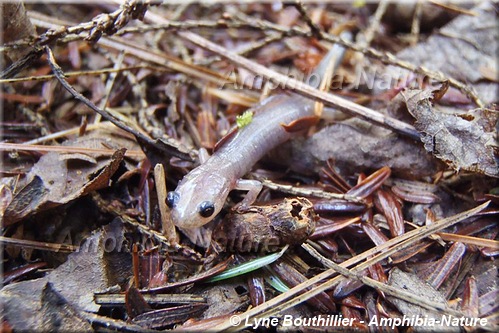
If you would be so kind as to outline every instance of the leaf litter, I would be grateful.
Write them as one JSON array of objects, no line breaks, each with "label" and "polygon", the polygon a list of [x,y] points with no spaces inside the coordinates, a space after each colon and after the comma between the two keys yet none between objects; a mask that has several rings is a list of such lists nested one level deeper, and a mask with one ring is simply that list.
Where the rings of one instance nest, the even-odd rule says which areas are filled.
[{"label": "leaf litter", "polygon": [[[147,332],[159,329],[244,329],[230,324],[231,315],[238,314],[254,323],[258,316],[307,318],[318,315],[369,321],[374,317],[424,316],[432,319],[436,313],[479,317],[488,321],[486,330],[497,328],[496,279],[498,189],[496,81],[494,11],[490,1],[468,9],[425,3],[420,15],[409,10],[413,26],[422,25],[409,33],[395,18],[402,6],[371,5],[358,9],[348,4],[271,6],[266,4],[205,6],[190,4],[187,8],[168,5],[150,7],[132,0],[125,7],[62,6],[53,9],[75,22],[36,37],[32,42],[51,51],[50,67],[56,71],[55,60],[68,85],[94,105],[91,112],[50,78],[34,79],[28,75],[48,73],[47,63],[29,43],[13,41],[17,49],[25,48],[27,61],[15,61],[24,56],[12,52],[12,67],[3,71],[7,134],[0,146],[5,156],[1,184],[3,268],[11,278],[0,291],[2,328],[49,330],[86,331],[106,329]],[[422,142],[339,112],[335,120],[316,123],[304,136],[283,145],[260,163],[251,175],[268,183],[260,196],[260,205],[241,213],[230,208],[241,199],[238,192],[230,196],[214,234],[220,239],[239,240],[242,236],[265,241],[266,235],[282,234],[277,250],[285,246],[285,254],[267,254],[276,261],[263,269],[253,263],[267,263],[265,253],[248,253],[237,246],[198,248],[182,235],[163,235],[169,216],[164,197],[196,162],[199,147],[211,148],[240,118],[251,100],[258,100],[258,91],[216,89],[226,69],[240,66],[190,43],[168,29],[190,30],[201,33],[229,50],[277,71],[297,77],[315,64],[338,33],[354,25],[368,38],[348,48],[361,52],[348,55],[332,85],[335,93],[377,111],[387,119],[399,119],[418,130]],[[77,131],[64,131],[41,151],[14,148],[38,136],[56,132],[69,126]],[[368,65],[391,84],[355,85],[357,69]],[[27,5],[32,22],[42,31],[57,23],[44,8]],[[96,108],[129,132],[101,131],[95,135]],[[208,282],[211,277],[252,265],[251,275],[231,276],[225,281]],[[303,227],[303,213],[278,202],[305,201],[307,222]],[[155,185],[156,162],[164,165],[165,184]],[[96,301],[105,295],[125,300],[113,303]],[[453,13],[428,20],[426,12]],[[284,206],[285,219],[269,219]],[[183,302],[157,302],[182,294]],[[256,79],[259,73],[244,68],[241,73]],[[452,226],[430,234],[425,231],[439,225]],[[160,27],[150,14],[168,18]],[[300,233],[287,235],[286,223]],[[393,255],[373,262],[387,250]],[[79,249],[68,256],[58,250]],[[81,15],[85,10],[92,21],[85,22]],[[293,329],[316,329],[297,324]],[[445,82],[450,89],[435,88]],[[102,71],[93,77],[88,71]],[[408,80],[399,80],[401,71]],[[95,16],[95,11],[111,13]]]},{"label": "leaf litter", "polygon": [[421,139],[425,149],[457,171],[461,169],[494,177],[499,177],[499,161],[497,153],[499,148],[495,126],[499,119],[498,113],[488,109],[477,109],[471,110],[464,115],[444,113],[431,103],[434,97],[435,91],[431,89],[426,90],[410,90],[402,91],[401,94],[407,105],[408,110],[416,120],[415,127],[423,134]]}]

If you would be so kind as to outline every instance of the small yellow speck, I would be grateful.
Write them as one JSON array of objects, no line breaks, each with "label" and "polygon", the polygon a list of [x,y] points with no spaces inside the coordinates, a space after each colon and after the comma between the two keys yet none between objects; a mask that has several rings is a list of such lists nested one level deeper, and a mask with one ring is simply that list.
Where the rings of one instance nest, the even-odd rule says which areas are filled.
[{"label": "small yellow speck", "polygon": [[236,121],[237,127],[241,129],[242,128],[248,125],[252,122],[253,118],[253,112],[251,111],[245,111],[242,115],[238,115],[236,118]]},{"label": "small yellow speck", "polygon": [[366,4],[366,0],[354,0],[353,3],[353,7],[356,8],[361,8],[365,6]]}]

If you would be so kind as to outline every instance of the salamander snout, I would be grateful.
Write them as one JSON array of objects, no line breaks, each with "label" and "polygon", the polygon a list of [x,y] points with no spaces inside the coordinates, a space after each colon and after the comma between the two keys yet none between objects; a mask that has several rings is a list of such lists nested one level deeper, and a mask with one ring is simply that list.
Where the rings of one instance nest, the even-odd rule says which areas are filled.
[{"label": "salamander snout", "polygon": [[202,227],[211,221],[221,210],[232,186],[231,181],[221,172],[207,172],[206,167],[202,165],[193,170],[178,184],[176,189],[167,193],[165,201],[170,208],[170,216],[173,224],[181,229],[192,229]]},{"label": "salamander snout", "polygon": [[196,205],[194,200],[186,200],[189,196],[184,197],[185,192],[181,195],[179,191],[171,191],[167,193],[166,202],[167,206],[171,209],[172,217],[175,225],[185,228],[193,228],[201,226],[209,222],[214,216],[216,212],[215,203],[209,200],[202,201]]}]

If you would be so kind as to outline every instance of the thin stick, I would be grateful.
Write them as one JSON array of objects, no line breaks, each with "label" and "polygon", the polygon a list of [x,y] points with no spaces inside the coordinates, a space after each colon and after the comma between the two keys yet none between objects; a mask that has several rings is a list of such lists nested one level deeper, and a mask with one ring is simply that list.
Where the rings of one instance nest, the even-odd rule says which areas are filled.
[{"label": "thin stick", "polygon": [[[372,259],[357,266],[353,271],[358,272],[372,265],[409,246],[415,242],[432,234],[464,220],[478,213],[487,207],[490,201],[485,203],[472,209],[441,220],[431,225],[414,230],[392,239],[383,244],[362,253],[340,264],[341,267],[346,268],[369,258],[375,255]],[[241,318],[249,320],[254,317],[265,317],[283,310],[307,300],[328,289],[338,284],[343,279],[340,277],[330,278],[337,273],[333,268],[328,270],[313,277],[306,281],[299,284],[288,291],[240,315]],[[216,331],[237,331],[244,328],[244,326],[236,326],[228,320],[212,328]],[[315,287],[301,295],[297,295],[311,286]],[[324,280],[325,282],[317,286],[314,285]],[[286,302],[289,298],[293,298]]]},{"label": "thin stick", "polygon": [[[134,70],[139,69],[153,69],[151,66],[143,65],[134,66],[119,68],[118,69],[112,68],[106,68],[97,70],[79,71],[65,72],[65,77],[77,77],[85,75],[100,75],[108,73],[121,72]],[[55,75],[51,74],[46,75],[42,75],[23,77],[7,79],[0,79],[0,84],[11,83],[25,82],[36,81],[46,81],[55,78]],[[157,71],[159,69],[153,68]]]},{"label": "thin stick", "polygon": [[381,0],[379,3],[373,18],[368,27],[364,33],[365,39],[360,45],[365,47],[370,45],[372,40],[373,40],[375,33],[379,31],[380,29],[381,20],[386,11],[389,4],[389,0]]},{"label": "thin stick", "polygon": [[337,193],[327,192],[319,188],[301,188],[286,184],[282,184],[276,183],[255,174],[252,175],[261,182],[263,186],[275,191],[279,191],[299,196],[317,197],[327,199],[340,199],[347,200],[355,202],[362,202],[362,199],[348,194]]},{"label": "thin stick", "polygon": [[296,0],[294,1],[296,2],[292,4],[298,11],[300,14],[302,18],[308,26],[311,32],[316,38],[320,38],[321,33],[321,29],[315,24],[313,23],[311,19],[308,15],[305,7],[302,1]]},{"label": "thin stick", "polygon": [[8,244],[12,246],[17,246],[25,248],[37,249],[38,250],[58,252],[72,252],[77,251],[79,247],[69,244],[59,244],[55,243],[41,242],[30,240],[20,239],[8,237],[0,236],[0,243],[4,244]]},{"label": "thin stick", "polygon": [[420,135],[414,127],[399,120],[382,114],[378,112],[337,96],[323,92],[295,79],[283,75],[238,55],[198,35],[188,31],[181,31],[178,35],[199,46],[218,54],[239,65],[285,88],[291,89],[296,92],[307,97],[318,100],[326,104],[331,105],[345,112],[355,115],[379,125],[393,130],[414,139],[419,140]]},{"label": "thin stick", "polygon": [[[59,138],[78,134],[80,130],[80,125],[66,130],[64,130],[50,134],[28,141],[21,143],[24,145],[33,145],[42,143],[48,141],[54,140]],[[113,126],[112,128],[116,128],[108,121],[97,124],[91,124],[86,127],[86,131],[89,131]]]},{"label": "thin stick", "polygon": [[137,139],[147,143],[152,146],[160,150],[169,156],[174,156],[186,160],[192,160],[189,154],[179,151],[178,148],[171,145],[166,141],[162,141],[162,144],[158,144],[153,140],[143,133],[133,128],[121,121],[114,115],[108,111],[100,109],[92,102],[78,92],[65,80],[63,71],[56,62],[52,51],[49,47],[45,47],[45,50],[48,56],[48,61],[51,68],[56,77],[63,87],[69,92],[78,100],[82,102],[94,111],[101,115],[102,117],[111,122],[118,127],[134,135]]}]

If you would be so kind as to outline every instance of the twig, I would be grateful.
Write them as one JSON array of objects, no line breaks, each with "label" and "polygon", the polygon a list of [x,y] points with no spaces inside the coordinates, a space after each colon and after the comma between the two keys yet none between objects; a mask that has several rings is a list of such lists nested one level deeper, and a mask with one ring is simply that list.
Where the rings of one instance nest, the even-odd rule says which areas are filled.
[{"label": "twig", "polygon": [[238,55],[218,45],[213,43],[198,35],[187,31],[177,32],[182,37],[206,49],[216,53],[245,68],[285,88],[290,89],[304,96],[318,100],[326,104],[331,105],[345,112],[355,115],[379,125],[393,130],[416,140],[421,137],[414,127],[399,120],[385,115],[340,97],[323,92],[295,79],[283,75]]},{"label": "twig", "polygon": [[[53,140],[68,136],[73,135],[79,134],[81,126],[77,126],[69,129],[60,131],[42,136],[22,143],[24,145],[36,145],[44,142]],[[86,131],[95,130],[108,127],[111,130],[116,128],[110,122],[102,122],[98,124],[93,124],[86,126]],[[128,150],[125,155],[130,155]],[[145,155],[140,151],[142,157]],[[40,147],[45,147],[44,145]]]},{"label": "twig", "polygon": [[319,39],[321,38],[321,30],[317,25],[313,23],[311,19],[308,15],[306,9],[304,5],[301,1],[297,0],[292,5],[297,9],[300,14],[302,18],[308,26],[313,36]]},{"label": "twig", "polygon": [[[104,91],[105,91],[104,97],[101,99],[99,107],[105,110],[107,107],[108,102],[117,77],[117,72],[112,72],[107,78]],[[121,68],[123,64],[124,58],[124,52],[119,52],[117,59],[112,59],[114,66],[113,68],[117,70]],[[100,114],[97,114],[94,120],[94,124],[100,123],[101,119]]]},{"label": "twig", "polygon": [[101,38],[103,34],[112,35],[122,28],[132,19],[142,18],[149,5],[137,0],[128,0],[126,1],[121,1],[120,8],[109,14],[100,14],[94,17],[91,21],[82,23],[71,27],[61,27],[50,30],[36,38],[35,39],[35,45],[40,46],[46,45],[60,38],[70,34],[79,34],[83,32],[89,32],[85,39],[89,41],[94,42]]},{"label": "twig", "polygon": [[[179,304],[206,303],[206,299],[204,297],[192,294],[142,294],[142,296],[147,303],[150,304],[160,305]],[[122,306],[126,305],[125,294],[94,293],[94,300],[96,304],[108,306]]]},{"label": "twig", "polygon": [[268,36],[263,39],[256,41],[252,42],[251,44],[244,48],[240,49],[237,53],[241,55],[244,55],[257,50],[269,44],[280,40],[284,38],[285,37],[281,34],[275,34]]},{"label": "twig", "polygon": [[[242,29],[260,31],[265,31],[263,27],[254,25],[250,23],[231,20],[220,19],[216,21],[199,20],[174,21],[165,19],[165,23],[159,24],[143,25],[132,27],[125,27],[120,30],[115,32],[112,36],[122,36],[128,34],[143,34],[148,32],[174,30],[186,30],[202,28],[203,29]],[[71,28],[63,29],[63,24],[59,24],[59,27],[52,27],[46,32],[38,37],[36,41],[32,38],[26,38],[6,43],[0,46],[0,52],[4,52],[12,49],[16,49],[29,45],[36,44],[40,46],[44,45],[47,39],[55,40],[59,43],[64,43],[73,41],[84,40],[89,36],[82,33],[92,29],[92,25],[87,23],[77,24],[73,24]],[[31,19],[41,17],[41,14],[36,12],[28,12]],[[37,25],[36,19],[33,23]],[[57,20],[61,23],[61,20]]]},{"label": "twig", "polygon": [[53,243],[41,242],[30,240],[20,239],[8,237],[0,236],[0,243],[4,244],[8,244],[11,246],[19,246],[19,247],[35,249],[44,251],[65,252],[73,252],[78,250],[78,246],[76,246],[69,244],[62,244]]},{"label": "twig", "polygon": [[30,65],[33,61],[37,59],[43,54],[44,46],[49,44],[56,40],[69,34],[78,34],[84,31],[90,32],[84,39],[93,42],[97,41],[103,34],[111,35],[126,25],[130,19],[141,18],[149,6],[137,0],[127,0],[122,3],[119,9],[109,14],[100,14],[93,18],[92,21],[83,23],[72,27],[60,27],[56,29],[47,31],[46,33],[34,38],[33,52],[32,51],[1,73],[0,78],[11,78]]},{"label": "twig", "polygon": [[164,168],[162,164],[157,164],[154,168],[155,185],[157,193],[158,199],[158,204],[160,212],[163,230],[163,233],[167,239],[170,244],[177,244],[179,240],[170,216],[168,208],[166,204],[166,193],[167,193],[165,172]]},{"label": "twig", "polygon": [[179,151],[178,147],[173,146],[164,141],[159,142],[153,140],[144,134],[124,123],[111,113],[106,110],[103,110],[99,108],[92,102],[78,92],[65,80],[63,71],[56,62],[50,47],[45,47],[45,50],[48,56],[48,61],[51,68],[56,77],[63,87],[69,92],[78,100],[82,102],[94,111],[101,115],[102,117],[111,122],[118,127],[134,135],[137,139],[146,143],[158,149],[169,156],[174,156],[186,160],[193,160],[189,154]]},{"label": "twig", "polygon": [[327,192],[321,189],[301,188],[290,185],[276,183],[255,174],[252,175],[261,182],[263,186],[275,191],[279,191],[299,196],[304,196],[321,198],[328,199],[340,199],[352,201],[361,203],[362,199],[347,194]]},{"label": "twig", "polygon": [[[112,73],[128,71],[140,69],[152,69],[152,67],[145,65],[141,65],[137,66],[134,66],[118,68],[106,68],[97,70],[79,71],[65,72],[65,77],[77,77],[85,75],[99,75],[108,73]],[[13,83],[25,82],[40,81],[46,81],[55,78],[55,75],[51,74],[43,75],[23,77],[18,78],[4,79],[0,79],[0,84]],[[158,68],[154,68],[155,71],[158,71]]]},{"label": "twig", "polygon": [[[89,154],[98,154],[103,155],[112,156],[116,151],[112,149],[104,149],[90,148],[71,146],[50,146],[31,144],[27,144],[23,143],[21,144],[0,142],[0,151],[14,150],[25,151],[50,152],[74,153]],[[124,156],[137,157],[146,157],[142,151],[134,150],[127,150]]]},{"label": "twig", "polygon": [[448,11],[453,12],[457,14],[461,14],[471,16],[477,16],[477,13],[473,11],[454,5],[452,2],[448,3],[443,3],[439,1],[433,0],[428,0],[429,3],[436,6]]},{"label": "twig", "polygon": [[[338,43],[355,51],[360,52],[368,56],[379,60],[385,64],[391,65],[406,69],[417,74],[425,76],[438,81],[449,81],[450,85],[458,89],[472,99],[479,107],[483,107],[484,104],[472,88],[461,82],[460,81],[450,77],[439,71],[434,71],[422,66],[416,66],[409,62],[399,59],[394,55],[388,52],[384,52],[368,47],[363,47],[351,42],[343,40],[336,36],[321,31],[320,39],[333,43]],[[253,18],[248,18],[248,24],[259,26],[263,29],[276,31],[281,33],[285,36],[292,36],[311,37],[312,33],[308,30],[296,26],[288,27]],[[150,13],[146,13],[147,18]]]},{"label": "twig", "polygon": [[415,9],[411,26],[411,37],[410,41],[412,46],[416,45],[418,41],[420,33],[421,15],[422,17],[423,4],[421,1],[417,1],[415,5]]},{"label": "twig", "polygon": [[389,3],[389,1],[385,0],[381,0],[379,3],[375,13],[372,20],[369,25],[364,34],[365,39],[360,43],[358,43],[360,47],[361,46],[365,47],[370,45],[374,37],[374,35],[379,29],[381,21],[382,18],[385,13]]}]

